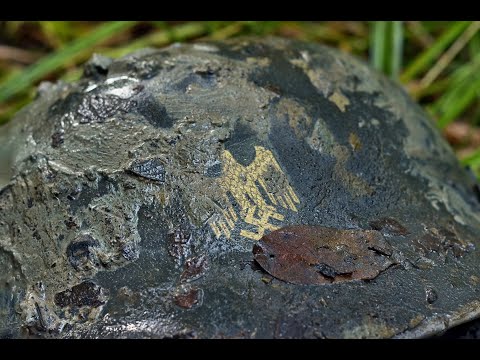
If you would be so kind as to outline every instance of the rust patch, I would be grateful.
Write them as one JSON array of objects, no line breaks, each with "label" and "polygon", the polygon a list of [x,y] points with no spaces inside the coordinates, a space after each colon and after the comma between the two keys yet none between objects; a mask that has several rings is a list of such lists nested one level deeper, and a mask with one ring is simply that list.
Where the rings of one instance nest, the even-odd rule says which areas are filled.
[{"label": "rust patch", "polygon": [[335,176],[339,178],[346,183],[346,186],[352,194],[352,195],[357,196],[372,195],[374,192],[373,188],[363,179],[359,176],[348,171],[346,165],[350,158],[350,152],[346,146],[335,144],[333,148],[333,154],[337,161],[334,166],[334,172]]},{"label": "rust patch", "polygon": [[416,244],[419,249],[425,254],[427,254],[432,251],[438,253],[442,249],[442,245],[440,240],[435,236],[429,233],[424,235],[420,238],[415,241]]},{"label": "rust patch", "polygon": [[277,107],[276,114],[278,117],[282,117],[286,115],[288,118],[289,126],[294,130],[296,137],[302,139],[308,136],[312,126],[313,122],[310,116],[306,113],[305,108],[301,106],[302,105],[290,98],[282,98],[279,102]]},{"label": "rust patch", "polygon": [[75,307],[80,307],[84,306],[95,307],[105,304],[106,298],[101,287],[90,281],[86,281],[74,286],[70,289],[60,292],[55,295],[54,300],[55,304],[63,308],[68,306]]},{"label": "rust patch", "polygon": [[409,234],[409,231],[401,224],[397,221],[391,218],[387,217],[372,221],[369,223],[372,229],[380,231],[384,234],[405,236]]},{"label": "rust patch", "polygon": [[353,150],[356,151],[360,150],[362,148],[362,144],[357,134],[353,133],[350,133],[349,136],[349,142]]},{"label": "rust patch", "polygon": [[425,318],[425,316],[421,314],[419,314],[415,316],[415,317],[410,320],[409,324],[409,328],[412,329],[416,327],[420,324],[422,323],[422,322]]},{"label": "rust patch", "polygon": [[208,268],[208,263],[204,254],[202,256],[190,258],[186,260],[183,271],[181,275],[181,281],[192,281],[197,279],[201,277],[205,272]]},{"label": "rust patch", "polygon": [[192,239],[190,234],[185,232],[181,229],[177,229],[172,232],[168,234],[168,243],[169,247],[168,250],[170,255],[174,258],[177,265],[181,265],[183,262],[189,255],[191,251],[191,243]]},{"label": "rust patch", "polygon": [[339,144],[325,123],[320,117],[315,123],[310,136],[308,136],[306,140],[312,149],[334,157],[336,161],[333,169],[335,178],[345,183],[345,188],[355,197],[360,196],[371,195],[374,193],[374,189],[362,178],[358,175],[350,172],[347,169],[347,165],[352,156],[352,150],[347,146]]},{"label": "rust patch", "polygon": [[192,288],[187,291],[183,293],[177,294],[174,298],[174,303],[178,306],[185,309],[189,309],[200,302],[202,295],[202,293],[200,289],[194,288]]},{"label": "rust patch", "polygon": [[477,286],[480,282],[480,278],[478,276],[474,275],[472,275],[469,279],[471,284],[475,286]]},{"label": "rust patch", "polygon": [[437,228],[432,228],[428,230],[428,232],[419,238],[414,240],[414,246],[425,255],[429,255],[433,252],[445,257],[450,253],[456,258],[460,258],[467,254],[471,250],[471,246],[459,240],[454,230],[450,230],[445,228],[435,229]]},{"label": "rust patch", "polygon": [[392,248],[385,240],[380,232],[373,230],[342,230],[318,226],[297,225],[283,228],[264,236],[253,248],[254,258],[263,269],[278,279],[295,284],[316,285],[356,280],[363,280],[372,279],[395,262],[391,261]]}]

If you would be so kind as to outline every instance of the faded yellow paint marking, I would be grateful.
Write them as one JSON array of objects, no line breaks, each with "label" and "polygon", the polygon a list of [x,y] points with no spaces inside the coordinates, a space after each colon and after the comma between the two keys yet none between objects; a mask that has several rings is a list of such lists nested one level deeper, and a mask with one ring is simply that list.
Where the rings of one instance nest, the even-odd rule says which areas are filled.
[{"label": "faded yellow paint marking", "polygon": [[231,232],[229,228],[227,226],[224,221],[219,221],[219,224],[221,228],[223,233],[225,234],[227,238],[230,238],[231,234]]},{"label": "faded yellow paint marking", "polygon": [[334,92],[328,99],[332,102],[343,112],[345,112],[346,108],[350,103],[350,102],[347,97],[345,97],[342,93],[337,90],[337,91]]},{"label": "faded yellow paint marking", "polygon": [[262,67],[266,67],[270,65],[271,64],[271,60],[269,58],[265,57],[247,57],[246,60],[247,63],[253,65],[258,65]]},{"label": "faded yellow paint marking", "polygon": [[300,203],[300,201],[297,196],[294,192],[292,188],[290,186],[288,189],[289,194],[292,198],[294,202],[299,203]]},{"label": "faded yellow paint marking", "polygon": [[223,211],[224,218],[226,221],[229,227],[230,228],[234,228],[235,224],[233,220],[230,217],[229,213],[227,211],[223,210],[222,213]]},{"label": "faded yellow paint marking", "polygon": [[266,182],[262,180],[264,179],[259,179],[257,180],[262,187],[263,189],[267,194],[267,195],[272,203],[275,205],[277,204],[277,202],[274,196],[269,192],[265,183]]},{"label": "faded yellow paint marking", "polygon": [[[299,205],[300,201],[271,151],[259,146],[255,147],[256,155],[254,161],[246,167],[236,162],[231,153],[226,149],[222,155],[223,169],[222,175],[218,180],[218,184],[223,193],[225,209],[213,219],[209,223],[216,237],[224,236],[228,239],[236,226],[240,226],[240,235],[255,240],[259,240],[267,230],[272,231],[278,229],[279,225],[272,224],[271,220],[284,221],[284,215],[278,211],[282,208],[296,212],[298,211],[295,202]],[[239,217],[227,194],[231,195],[238,206]],[[267,194],[265,198],[262,194],[261,189]]]},{"label": "faded yellow paint marking", "polygon": [[286,203],[281,195],[277,195],[277,199],[282,207],[286,208],[288,207],[287,203]]},{"label": "faded yellow paint marking", "polygon": [[286,203],[287,203],[290,209],[296,212],[297,212],[297,209],[294,203],[291,198],[288,194],[286,194],[284,195],[285,199]]},{"label": "faded yellow paint marking", "polygon": [[221,231],[218,227],[216,223],[217,222],[210,222],[210,226],[214,232],[214,233],[217,238],[221,236],[222,232]]},{"label": "faded yellow paint marking", "polygon": [[234,222],[237,221],[238,218],[237,215],[234,210],[232,206],[229,206],[228,209],[228,211],[232,218]]}]

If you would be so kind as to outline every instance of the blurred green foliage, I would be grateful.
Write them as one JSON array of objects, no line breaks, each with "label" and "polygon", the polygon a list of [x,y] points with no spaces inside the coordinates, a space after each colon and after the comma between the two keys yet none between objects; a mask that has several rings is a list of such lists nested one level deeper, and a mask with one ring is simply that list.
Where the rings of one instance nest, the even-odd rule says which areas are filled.
[{"label": "blurred green foliage", "polygon": [[54,22],[27,22],[5,21],[0,23],[0,124],[9,120],[13,114],[34,97],[36,85],[43,80],[53,80],[74,81],[81,76],[81,64],[95,52],[116,57],[143,47],[160,47],[175,42],[226,38],[244,35],[275,35],[317,42],[333,46],[369,61],[373,66],[402,84],[405,88],[429,113],[457,151],[464,164],[470,166],[480,175],[480,21],[435,21],[319,22],[254,21],[170,22],[159,21],[145,22],[77,22],[72,21]]}]

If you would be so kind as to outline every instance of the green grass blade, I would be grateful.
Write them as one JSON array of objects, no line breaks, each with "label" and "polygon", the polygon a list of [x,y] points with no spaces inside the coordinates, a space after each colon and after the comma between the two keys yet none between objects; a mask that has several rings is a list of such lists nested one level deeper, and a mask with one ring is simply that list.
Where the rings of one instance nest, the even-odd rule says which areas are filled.
[{"label": "green grass blade", "polygon": [[391,67],[391,77],[397,78],[399,74],[402,65],[403,51],[403,41],[404,37],[403,26],[402,22],[398,21],[393,21],[391,24],[391,28],[392,48],[390,61]]},{"label": "green grass blade", "polygon": [[435,65],[429,69],[427,73],[420,82],[420,87],[427,87],[435,81],[442,71],[444,71],[457,55],[469,42],[477,33],[480,28],[480,21],[475,21],[471,23],[471,24],[455,41],[442,55],[437,61]]},{"label": "green grass blade", "polygon": [[434,87],[439,83],[445,82],[449,85],[442,91],[442,95],[428,107],[438,116],[444,113],[448,106],[455,101],[455,99],[462,96],[462,94],[468,86],[477,75],[480,70],[480,53],[476,60],[458,67],[451,75],[441,80],[438,80],[424,90]]},{"label": "green grass blade", "polygon": [[478,73],[475,77],[464,82],[462,86],[456,89],[456,90],[450,98],[449,101],[445,101],[443,107],[445,110],[438,121],[437,125],[442,129],[457,118],[460,114],[464,112],[467,107],[479,96],[480,90],[480,77]]},{"label": "green grass blade", "polygon": [[423,52],[413,60],[410,63],[400,77],[401,82],[405,83],[413,79],[417,75],[428,68],[433,61],[434,61],[471,23],[470,21],[457,21],[450,25],[435,42],[432,46]]},{"label": "green grass blade", "polygon": [[213,32],[208,35],[208,38],[214,40],[222,40],[230,37],[242,31],[246,24],[243,22],[235,22],[233,23],[228,25]]},{"label": "green grass blade", "polygon": [[0,102],[4,101],[33,85],[34,83],[53,71],[59,69],[67,62],[71,62],[73,58],[77,57],[85,51],[90,51],[92,47],[133,26],[137,22],[128,22],[121,21],[117,22],[108,22],[97,27],[84,36],[53,53],[46,56],[27,68],[21,73],[8,79],[0,85]]},{"label": "green grass blade", "polygon": [[370,48],[371,62],[373,67],[380,71],[381,71],[393,78],[397,77],[401,66],[403,49],[403,26],[402,22],[396,21],[380,21],[372,23],[371,34]]},{"label": "green grass blade", "polygon": [[129,43],[128,45],[123,47],[109,50],[104,52],[105,56],[118,57],[128,54],[133,51],[146,47],[154,47],[163,46],[176,41],[183,41],[187,39],[197,37],[206,34],[210,29],[208,22],[190,22],[181,24],[171,28],[154,32],[149,34]]},{"label": "green grass blade", "polygon": [[480,53],[480,33],[477,33],[471,40],[469,43],[469,47],[470,57],[473,58],[478,54]]},{"label": "green grass blade", "polygon": [[480,90],[480,53],[478,53],[469,62],[460,66],[444,80],[448,80],[448,85],[441,96],[432,104],[428,107],[431,113],[437,118],[439,118],[438,126],[442,128],[446,126],[453,121],[467,109],[479,94]]},{"label": "green grass blade", "polygon": [[461,158],[461,162],[463,165],[467,165],[473,168],[480,167],[480,149],[477,149],[476,151],[462,159]]},{"label": "green grass blade", "polygon": [[424,48],[429,48],[435,39],[425,26],[424,22],[418,21],[406,21],[406,27],[408,30],[405,35],[406,40],[410,42],[418,44]]},{"label": "green grass blade", "polygon": [[375,21],[371,26],[371,32],[370,53],[371,63],[374,68],[380,71],[384,72],[385,43],[386,25],[386,21]]}]

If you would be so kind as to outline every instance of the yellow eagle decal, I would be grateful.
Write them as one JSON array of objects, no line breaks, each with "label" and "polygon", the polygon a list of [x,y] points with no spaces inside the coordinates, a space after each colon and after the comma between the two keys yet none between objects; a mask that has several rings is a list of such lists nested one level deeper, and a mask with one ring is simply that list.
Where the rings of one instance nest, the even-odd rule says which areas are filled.
[{"label": "yellow eagle decal", "polygon": [[[219,179],[219,183],[226,206],[217,216],[211,218],[209,224],[218,239],[222,234],[228,239],[238,223],[242,228],[242,222],[252,225],[256,232],[240,228],[240,235],[253,240],[259,240],[264,234],[266,230],[273,231],[280,227],[271,223],[271,218],[282,222],[285,218],[278,210],[282,208],[292,211],[298,212],[296,205],[300,202],[283,171],[273,155],[272,152],[260,146],[255,146],[256,155],[254,161],[246,167],[238,163],[227,149],[223,152],[222,157],[223,168],[222,175]],[[240,214],[236,212],[227,194],[230,194],[239,206]]]}]

